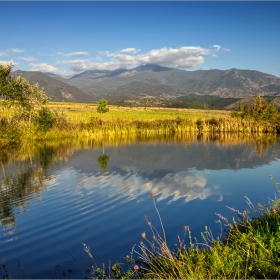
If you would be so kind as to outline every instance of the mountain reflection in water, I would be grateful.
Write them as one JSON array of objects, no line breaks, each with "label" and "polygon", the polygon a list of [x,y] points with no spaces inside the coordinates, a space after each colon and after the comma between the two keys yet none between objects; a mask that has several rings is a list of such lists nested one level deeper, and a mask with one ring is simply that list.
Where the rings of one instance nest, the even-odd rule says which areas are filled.
[{"label": "mountain reflection in water", "polygon": [[[247,137],[240,135],[222,134],[218,135],[196,135],[149,137],[142,138],[128,137],[81,140],[69,140],[58,142],[38,143],[0,150],[0,220],[2,227],[0,233],[0,246],[5,254],[6,259],[14,261],[27,251],[29,246],[34,238],[45,240],[44,232],[48,234],[48,242],[53,251],[45,252],[37,243],[34,249],[41,259],[49,259],[36,268],[32,277],[42,276],[39,271],[46,271],[47,266],[53,267],[53,255],[55,250],[67,250],[70,240],[55,239],[71,232],[71,243],[81,243],[86,239],[106,237],[106,242],[113,242],[117,237],[119,244],[108,244],[105,251],[99,247],[104,244],[104,240],[98,240],[99,245],[95,248],[95,258],[114,256],[115,252],[125,256],[128,252],[122,252],[120,248],[127,242],[126,246],[132,246],[136,240],[127,238],[126,231],[138,235],[142,225],[135,221],[153,207],[143,206],[150,193],[155,193],[157,202],[161,205],[161,213],[168,223],[177,224],[185,223],[183,219],[195,219],[191,222],[205,226],[204,221],[210,219],[209,212],[215,213],[219,206],[237,201],[254,188],[252,196],[262,199],[269,193],[265,188],[256,187],[262,180],[253,178],[248,182],[247,174],[257,168],[266,168],[274,162],[278,164],[272,168],[278,169],[280,156],[279,139],[273,135],[252,135]],[[185,211],[186,202],[194,209],[201,209],[193,217]],[[25,262],[36,262],[36,257],[29,256]],[[126,215],[121,214],[121,221],[114,216],[125,210]],[[13,244],[10,249],[5,245],[8,240]],[[22,246],[20,253],[16,250],[16,246]],[[237,176],[231,173],[240,171]],[[138,210],[137,202],[142,205]],[[236,180],[228,182],[228,178]],[[80,241],[82,231],[84,237]],[[114,209],[113,213],[107,209]],[[171,207],[171,211],[166,207]]]}]

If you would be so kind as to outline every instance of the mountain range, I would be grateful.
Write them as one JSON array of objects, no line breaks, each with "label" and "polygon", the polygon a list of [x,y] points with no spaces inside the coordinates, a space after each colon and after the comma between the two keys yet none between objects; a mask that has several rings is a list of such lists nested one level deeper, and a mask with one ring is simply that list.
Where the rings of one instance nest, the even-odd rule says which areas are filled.
[{"label": "mountain range", "polygon": [[55,101],[95,102],[104,97],[111,103],[123,105],[162,106],[169,106],[176,104],[179,106],[188,102],[192,103],[196,100],[205,100],[209,103],[220,102],[225,107],[243,98],[252,98],[259,94],[279,102],[280,98],[280,78],[272,75],[253,70],[242,70],[233,68],[228,70],[204,70],[188,71],[149,64],[147,65],[142,65],[132,69],[119,69],[111,71],[107,70],[88,70],[81,73],[69,76],[56,75],[52,73],[17,71],[14,73],[21,74],[32,82],[38,82],[40,86],[44,87],[47,94]]}]

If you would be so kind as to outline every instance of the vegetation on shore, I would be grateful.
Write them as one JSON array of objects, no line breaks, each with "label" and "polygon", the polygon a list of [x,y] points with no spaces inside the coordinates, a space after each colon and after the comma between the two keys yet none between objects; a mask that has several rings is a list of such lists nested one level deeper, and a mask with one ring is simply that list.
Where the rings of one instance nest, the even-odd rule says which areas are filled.
[{"label": "vegetation on shore", "polygon": [[[259,204],[256,208],[247,197],[248,205],[252,213],[257,213],[256,217],[251,218],[247,210],[241,212],[232,208],[238,215],[238,220],[234,219],[230,222],[223,215],[218,214],[220,225],[224,223],[228,228],[225,232],[224,237],[222,234],[215,239],[212,235],[211,230],[206,227],[202,235],[204,242],[200,243],[192,239],[189,226],[184,226],[185,233],[182,241],[179,237],[179,244],[174,251],[170,251],[165,241],[152,226],[151,222],[147,222],[153,234],[153,241],[145,240],[147,242],[140,244],[140,258],[145,262],[142,270],[144,278],[171,279],[244,279],[251,278],[268,279],[280,277],[280,257],[279,253],[280,237],[280,199],[272,201],[272,205],[268,206]],[[189,246],[182,245],[187,234],[189,241]],[[162,230],[164,234],[163,226]]]},{"label": "vegetation on shore", "polygon": [[[246,199],[250,210],[239,211],[229,207],[232,211],[237,212],[238,219],[232,218],[232,222],[220,214],[216,214],[219,218],[218,222],[221,227],[221,235],[215,238],[212,234],[210,229],[205,226],[205,231],[201,233],[204,242],[198,242],[197,238],[192,238],[190,227],[186,225],[183,227],[184,233],[182,239],[178,236],[178,243],[173,250],[169,248],[160,214],[155,201],[155,194],[150,194],[152,199],[160,221],[162,234],[154,227],[151,221],[145,216],[147,224],[151,231],[152,236],[152,240],[148,240],[146,232],[141,233],[142,239],[137,249],[133,248],[130,256],[126,257],[127,262],[130,263],[130,268],[125,270],[121,264],[117,263],[105,269],[105,265],[101,268],[92,264],[88,267],[84,273],[84,278],[91,279],[274,279],[279,279],[280,275],[280,256],[279,252],[280,240],[280,199],[271,200],[271,205],[260,205],[254,206],[248,197]],[[83,243],[86,252],[93,262],[93,257],[88,247]],[[279,193],[279,187],[272,178],[273,182]],[[189,240],[189,245],[184,244],[185,239]],[[223,223],[227,228],[223,234]],[[256,215],[250,218],[250,212]]]},{"label": "vegetation on shore", "polygon": [[0,133],[0,146],[5,146],[32,139],[34,140],[57,139],[79,137],[99,137],[107,135],[115,135],[140,134],[144,135],[161,134],[173,134],[198,133],[219,133],[223,132],[244,133],[248,134],[255,133],[276,133],[280,131],[279,119],[279,115],[272,121],[269,119],[257,119],[240,116],[238,114],[231,116],[229,111],[220,111],[181,109],[139,108],[126,108],[110,106],[110,111],[105,114],[99,114],[96,110],[97,106],[88,104],[64,104],[50,103],[35,111],[30,122],[23,118],[16,110],[2,107],[2,116],[0,119],[1,132]]}]

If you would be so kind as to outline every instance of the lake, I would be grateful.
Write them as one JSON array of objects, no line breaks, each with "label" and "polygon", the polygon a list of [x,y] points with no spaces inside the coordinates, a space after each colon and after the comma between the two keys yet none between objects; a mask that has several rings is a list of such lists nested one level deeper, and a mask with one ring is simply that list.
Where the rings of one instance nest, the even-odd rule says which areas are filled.
[{"label": "lake", "polygon": [[[255,206],[259,203],[268,204],[277,192],[269,176],[271,173],[276,182],[280,182],[280,139],[275,136],[239,135],[221,134],[210,137],[206,135],[164,136],[107,138],[92,140],[88,139],[56,141],[44,143],[36,143],[0,150],[1,169],[0,174],[1,195],[0,200],[0,255],[2,262],[9,268],[12,278],[22,278],[21,267],[24,267],[24,278],[61,278],[62,272],[66,271],[71,278],[82,278],[86,267],[91,265],[91,260],[84,250],[83,242],[89,247],[95,261],[100,266],[118,261],[125,263],[125,259],[136,243],[135,250],[142,239],[141,233],[146,232],[147,238],[151,240],[152,236],[144,216],[146,215],[161,234],[160,223],[150,193],[155,194],[155,200],[164,224],[168,244],[172,249],[178,241],[178,235],[183,236],[185,225],[189,226],[193,237],[200,238],[205,226],[209,227],[215,237],[222,233],[217,212],[230,219],[237,214],[226,207],[232,207],[242,212],[246,210],[254,216],[246,201],[247,196]],[[58,271],[54,270],[57,263],[61,264]],[[186,239],[187,246],[190,240]]]}]

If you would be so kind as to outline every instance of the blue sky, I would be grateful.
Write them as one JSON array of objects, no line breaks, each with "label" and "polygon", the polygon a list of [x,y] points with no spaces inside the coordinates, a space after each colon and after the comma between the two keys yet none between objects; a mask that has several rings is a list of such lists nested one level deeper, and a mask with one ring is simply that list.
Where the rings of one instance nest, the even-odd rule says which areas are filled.
[{"label": "blue sky", "polygon": [[128,2],[104,2],[6,2],[0,2],[0,12],[1,16],[0,31],[0,61],[13,61],[14,69],[31,70],[67,75],[87,70],[112,70],[120,68],[132,68],[142,64],[154,63],[164,66],[188,70],[207,69],[228,69],[232,68],[256,70],[280,77],[280,2],[220,2],[187,2],[162,2],[158,1]]}]

